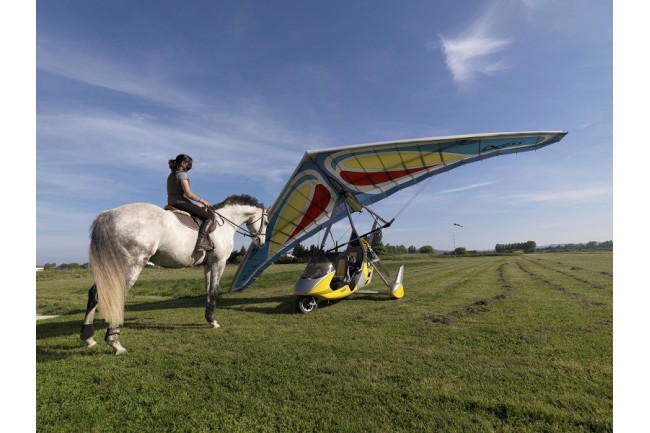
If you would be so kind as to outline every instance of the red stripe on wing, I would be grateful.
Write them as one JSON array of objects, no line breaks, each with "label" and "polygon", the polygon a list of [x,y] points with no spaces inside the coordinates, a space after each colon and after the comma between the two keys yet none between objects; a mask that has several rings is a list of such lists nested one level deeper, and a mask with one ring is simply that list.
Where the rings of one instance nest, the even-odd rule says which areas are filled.
[{"label": "red stripe on wing", "polygon": [[419,172],[427,169],[430,167],[415,167],[417,168],[380,172],[369,172],[347,171],[341,171],[340,174],[341,178],[350,184],[357,186],[379,185],[390,181],[394,181],[411,174]]},{"label": "red stripe on wing", "polygon": [[326,187],[318,183],[315,188],[314,194],[306,212],[300,222],[289,237],[290,240],[297,235],[302,230],[314,221],[325,211],[331,200],[331,193]]}]

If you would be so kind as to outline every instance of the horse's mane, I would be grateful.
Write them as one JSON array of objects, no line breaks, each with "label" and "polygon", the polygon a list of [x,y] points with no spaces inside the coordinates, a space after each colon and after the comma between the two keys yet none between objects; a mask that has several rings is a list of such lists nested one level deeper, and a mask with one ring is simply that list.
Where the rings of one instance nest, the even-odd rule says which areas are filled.
[{"label": "horse's mane", "polygon": [[232,195],[228,197],[223,201],[214,205],[213,208],[216,210],[224,207],[230,205],[246,205],[256,207],[263,209],[266,207],[255,198],[247,194],[242,194],[240,195]]}]

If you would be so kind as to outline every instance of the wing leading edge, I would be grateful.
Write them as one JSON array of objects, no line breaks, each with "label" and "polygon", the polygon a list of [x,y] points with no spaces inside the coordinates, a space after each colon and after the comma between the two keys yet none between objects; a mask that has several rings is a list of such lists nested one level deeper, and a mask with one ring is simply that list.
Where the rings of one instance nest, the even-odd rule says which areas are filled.
[{"label": "wing leading edge", "polygon": [[230,290],[241,291],[254,282],[260,274],[280,256],[291,251],[298,242],[312,236],[328,224],[346,217],[346,212],[344,208],[335,209],[335,204],[340,194],[347,194],[363,205],[370,205],[395,193],[435,175],[469,163],[496,156],[535,150],[560,141],[568,132],[562,131],[524,132],[440,137],[384,142],[342,147],[306,152],[299,164],[270,210],[265,245],[258,249],[250,247],[237,271]]}]

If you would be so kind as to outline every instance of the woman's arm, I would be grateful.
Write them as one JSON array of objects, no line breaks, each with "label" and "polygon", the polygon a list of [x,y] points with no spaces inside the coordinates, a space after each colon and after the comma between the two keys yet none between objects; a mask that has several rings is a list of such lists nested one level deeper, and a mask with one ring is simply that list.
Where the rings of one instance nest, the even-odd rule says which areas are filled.
[{"label": "woman's arm", "polygon": [[200,198],[191,191],[190,185],[188,180],[183,178],[180,182],[184,192],[184,196],[189,199],[192,200],[199,202],[205,206],[208,207],[210,206],[208,202]]}]

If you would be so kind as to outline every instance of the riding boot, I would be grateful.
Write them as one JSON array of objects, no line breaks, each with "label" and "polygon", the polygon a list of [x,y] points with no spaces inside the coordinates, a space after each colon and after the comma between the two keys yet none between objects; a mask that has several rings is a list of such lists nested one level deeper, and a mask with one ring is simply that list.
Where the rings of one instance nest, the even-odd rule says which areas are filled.
[{"label": "riding boot", "polygon": [[203,221],[200,227],[197,242],[195,248],[195,252],[210,251],[215,250],[210,239],[209,234],[213,227],[215,223],[215,219],[207,219]]}]

